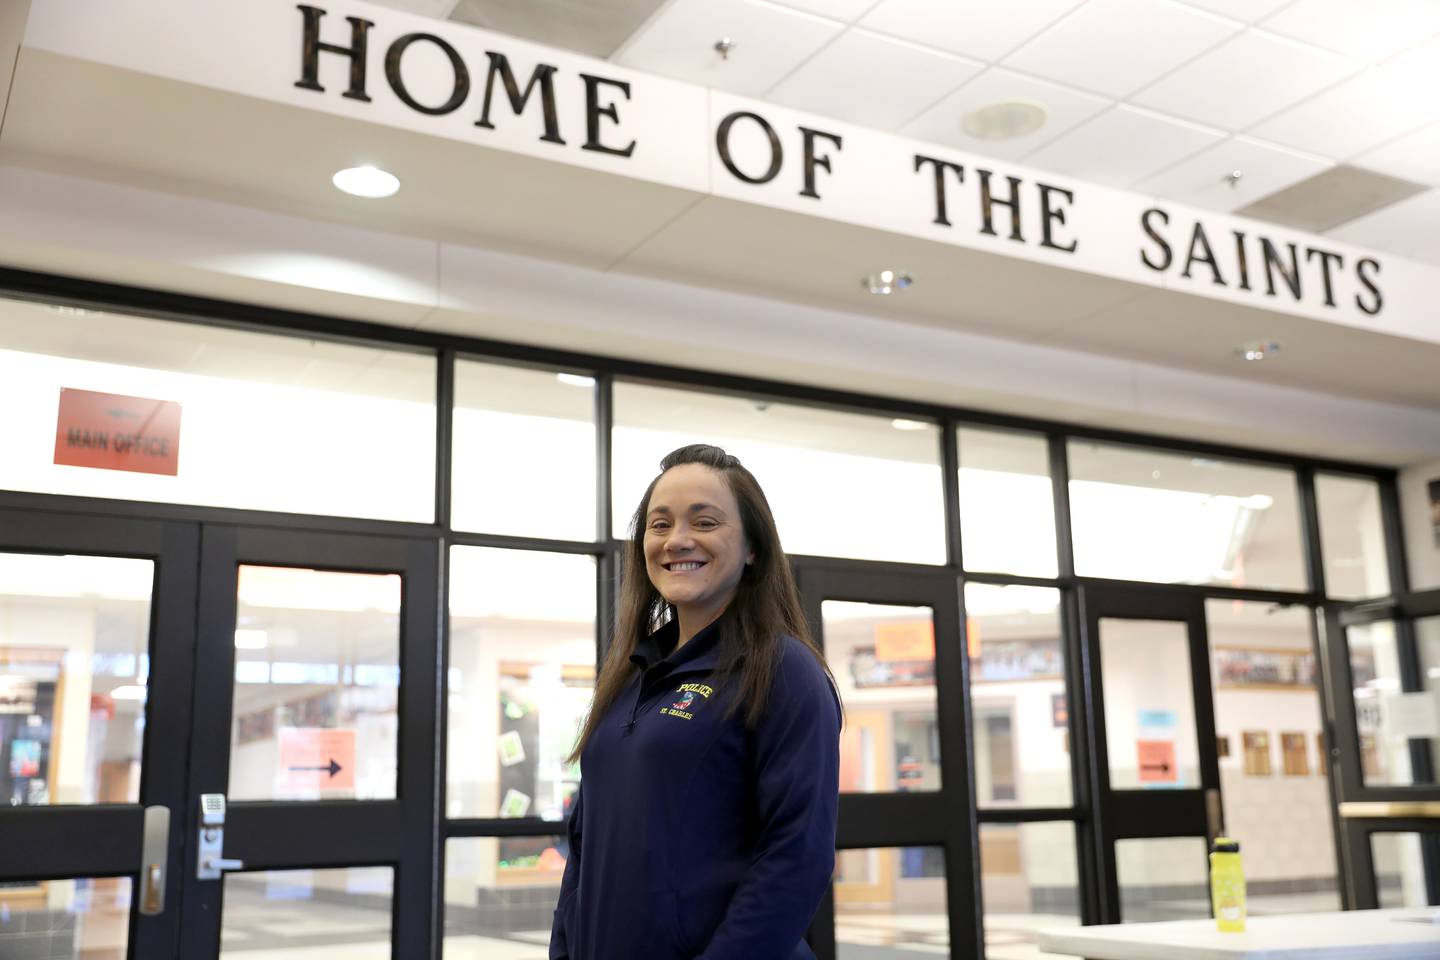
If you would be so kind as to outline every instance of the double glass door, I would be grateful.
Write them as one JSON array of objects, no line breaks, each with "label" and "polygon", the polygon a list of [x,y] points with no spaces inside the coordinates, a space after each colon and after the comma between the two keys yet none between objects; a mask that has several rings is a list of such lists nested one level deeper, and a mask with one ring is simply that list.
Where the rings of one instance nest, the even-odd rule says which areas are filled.
[{"label": "double glass door", "polygon": [[431,938],[436,784],[438,546],[430,540],[0,510],[0,938],[0,956],[63,960],[219,956],[260,959],[323,944],[349,957],[425,956]]}]

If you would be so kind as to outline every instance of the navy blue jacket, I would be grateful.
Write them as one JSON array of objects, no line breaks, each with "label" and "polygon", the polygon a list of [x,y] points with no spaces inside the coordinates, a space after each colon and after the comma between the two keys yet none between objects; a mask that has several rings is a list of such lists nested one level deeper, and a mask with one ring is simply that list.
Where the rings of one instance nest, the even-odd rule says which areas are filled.
[{"label": "navy blue jacket", "polygon": [[731,690],[716,674],[719,632],[715,623],[674,652],[678,626],[673,622],[636,646],[634,678],[596,728],[582,755],[583,780],[568,822],[570,853],[555,914],[549,957],[558,960],[814,960],[803,936],[832,878],[838,791],[839,704],[823,668],[800,640],[786,638],[764,718],[753,730],[746,727],[743,708],[726,717]]}]

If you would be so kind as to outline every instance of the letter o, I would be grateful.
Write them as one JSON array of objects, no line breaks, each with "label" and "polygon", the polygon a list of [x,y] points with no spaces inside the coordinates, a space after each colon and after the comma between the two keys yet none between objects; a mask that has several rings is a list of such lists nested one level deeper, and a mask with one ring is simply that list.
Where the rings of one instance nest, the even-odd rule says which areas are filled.
[{"label": "letter o", "polygon": [[[470,77],[467,67],[458,52],[445,40],[432,34],[412,33],[400,37],[389,47],[385,62],[386,75],[391,87],[399,99],[414,110],[429,115],[443,115],[453,112],[466,101],[470,88]],[[417,101],[409,92],[404,83],[401,71],[401,61],[404,53],[413,43],[424,40],[435,44],[449,59],[455,75],[455,82],[451,97],[438,107],[429,107]]]},{"label": "letter o", "polygon": [[[724,118],[717,128],[716,141],[718,151],[723,164],[738,179],[751,184],[762,184],[773,180],[780,172],[783,160],[783,147],[773,127],[761,116],[752,112],[738,111],[730,114]],[[731,129],[735,122],[741,119],[750,119],[757,123],[767,134],[771,152],[771,163],[765,174],[759,177],[751,177],[738,168],[731,157],[728,142]]]}]

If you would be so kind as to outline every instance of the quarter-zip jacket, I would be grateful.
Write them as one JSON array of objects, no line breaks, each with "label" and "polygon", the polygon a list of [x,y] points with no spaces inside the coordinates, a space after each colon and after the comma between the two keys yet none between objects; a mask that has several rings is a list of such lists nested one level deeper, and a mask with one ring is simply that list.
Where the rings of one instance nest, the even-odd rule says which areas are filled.
[{"label": "quarter-zip jacket", "polygon": [[786,637],[764,718],[753,730],[746,727],[743,708],[726,717],[733,689],[717,674],[719,631],[714,623],[675,651],[678,626],[673,622],[637,645],[634,677],[595,729],[582,755],[583,780],[567,825],[570,850],[555,916],[549,957],[556,960],[814,960],[803,937],[833,874],[838,785],[839,704],[825,671],[801,641]]}]

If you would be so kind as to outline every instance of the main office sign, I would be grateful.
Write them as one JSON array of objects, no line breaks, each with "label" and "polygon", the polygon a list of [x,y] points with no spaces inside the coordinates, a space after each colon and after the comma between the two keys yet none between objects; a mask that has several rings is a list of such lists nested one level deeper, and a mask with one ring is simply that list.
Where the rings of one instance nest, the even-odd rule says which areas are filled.
[{"label": "main office sign", "polygon": [[1426,293],[1440,287],[1440,270],[1294,230],[1075,180],[652,75],[522,40],[353,0],[49,0],[32,6],[26,45],[272,101],[692,192],[1135,283],[1439,343],[1440,331],[1427,314]]}]

